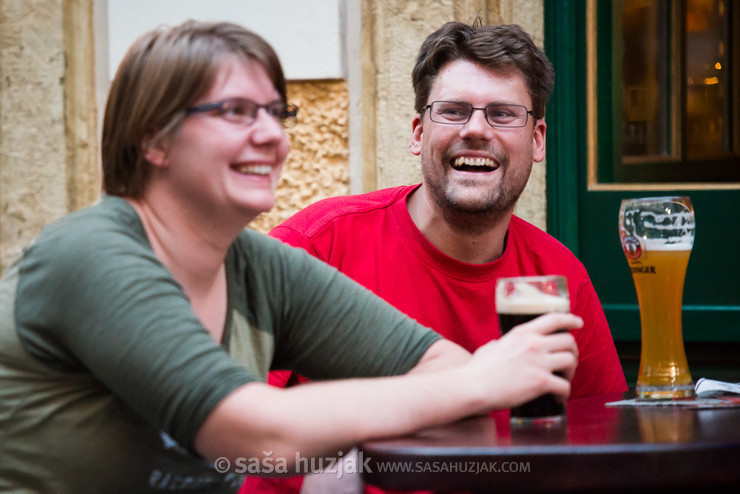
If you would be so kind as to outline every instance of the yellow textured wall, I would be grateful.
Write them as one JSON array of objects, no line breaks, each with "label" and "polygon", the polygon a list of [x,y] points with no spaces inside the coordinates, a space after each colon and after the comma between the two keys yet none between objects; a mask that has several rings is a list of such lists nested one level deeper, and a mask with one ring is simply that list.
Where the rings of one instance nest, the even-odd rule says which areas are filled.
[{"label": "yellow textured wall", "polygon": [[255,230],[266,232],[302,208],[320,199],[349,193],[349,140],[348,113],[349,103],[347,83],[343,80],[327,80],[323,81],[296,81],[288,83],[288,100],[299,107],[297,125],[286,130],[290,139],[291,149],[278,186],[275,208],[270,212],[262,215],[250,224]]},{"label": "yellow textured wall", "polygon": [[0,269],[19,253],[45,223],[66,213],[68,209],[65,122],[64,70],[65,64],[61,0],[29,1],[0,1]]}]

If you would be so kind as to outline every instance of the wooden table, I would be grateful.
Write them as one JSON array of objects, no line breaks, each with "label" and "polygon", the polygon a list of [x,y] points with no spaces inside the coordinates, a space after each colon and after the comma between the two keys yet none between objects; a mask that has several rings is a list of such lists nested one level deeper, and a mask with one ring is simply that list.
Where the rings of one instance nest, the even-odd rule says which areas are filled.
[{"label": "wooden table", "polygon": [[491,417],[472,418],[450,425],[429,429],[408,437],[368,442],[361,446],[362,458],[369,470],[362,473],[365,482],[387,489],[490,492],[633,492],[642,490],[652,492],[680,492],[701,487],[701,493],[712,487],[740,487],[740,408],[708,409],[688,409],[676,407],[606,407],[605,403],[631,397],[617,394],[570,401],[566,408],[567,419],[562,425],[550,428],[512,428],[508,421],[508,412],[500,412]]}]

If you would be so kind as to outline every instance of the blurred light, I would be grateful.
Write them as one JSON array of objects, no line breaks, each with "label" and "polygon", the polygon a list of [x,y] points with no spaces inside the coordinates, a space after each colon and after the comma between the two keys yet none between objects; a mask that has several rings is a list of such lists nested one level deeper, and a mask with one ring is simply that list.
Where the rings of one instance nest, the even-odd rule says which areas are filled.
[{"label": "blurred light", "polygon": [[722,66],[720,62],[717,62],[715,65],[715,69],[720,70],[722,69]]},{"label": "blurred light", "polygon": [[719,80],[718,77],[711,77],[709,78],[705,78],[704,80],[704,84],[707,85],[712,85],[719,84]]}]

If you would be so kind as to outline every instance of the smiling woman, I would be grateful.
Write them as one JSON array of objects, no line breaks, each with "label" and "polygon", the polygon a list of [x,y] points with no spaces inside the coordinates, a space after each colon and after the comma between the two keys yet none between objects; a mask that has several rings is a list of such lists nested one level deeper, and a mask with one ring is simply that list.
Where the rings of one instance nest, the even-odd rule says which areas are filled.
[{"label": "smiling woman", "polygon": [[[287,118],[288,106],[265,69],[258,63],[240,56],[229,56],[220,61],[209,91],[196,99],[195,104],[187,106],[181,126],[173,136],[147,144],[144,156],[152,166],[151,176],[142,196],[131,202],[143,218],[144,224],[154,227],[148,220],[147,206],[164,200],[181,205],[178,211],[187,211],[187,205],[196,202],[202,210],[210,212],[201,218],[206,223],[197,227],[210,232],[211,242],[219,236],[214,227],[225,233],[224,242],[230,243],[242,228],[259,214],[275,206],[275,191],[280,173],[289,148],[288,140],[282,128],[283,118]],[[212,216],[215,211],[230,211],[230,215]],[[255,102],[243,95],[248,95],[264,103]],[[216,225],[217,218],[229,224]],[[291,105],[291,113],[298,111]]]}]

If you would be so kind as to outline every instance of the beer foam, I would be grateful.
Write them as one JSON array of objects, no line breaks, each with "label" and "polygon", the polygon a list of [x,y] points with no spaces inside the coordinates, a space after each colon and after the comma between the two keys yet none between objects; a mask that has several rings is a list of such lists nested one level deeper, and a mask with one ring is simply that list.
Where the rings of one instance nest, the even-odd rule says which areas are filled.
[{"label": "beer foam", "polygon": [[644,243],[645,247],[648,251],[676,251],[691,250],[693,246],[693,237],[687,237],[689,238],[673,239],[641,239]]},{"label": "beer foam", "polygon": [[[498,293],[496,304],[498,313],[507,314],[543,314],[549,312],[570,312],[570,303],[568,298],[548,294],[544,293],[529,285],[523,284],[517,285],[514,293],[509,294],[504,298],[502,293]],[[505,287],[499,287],[500,291]]]}]

